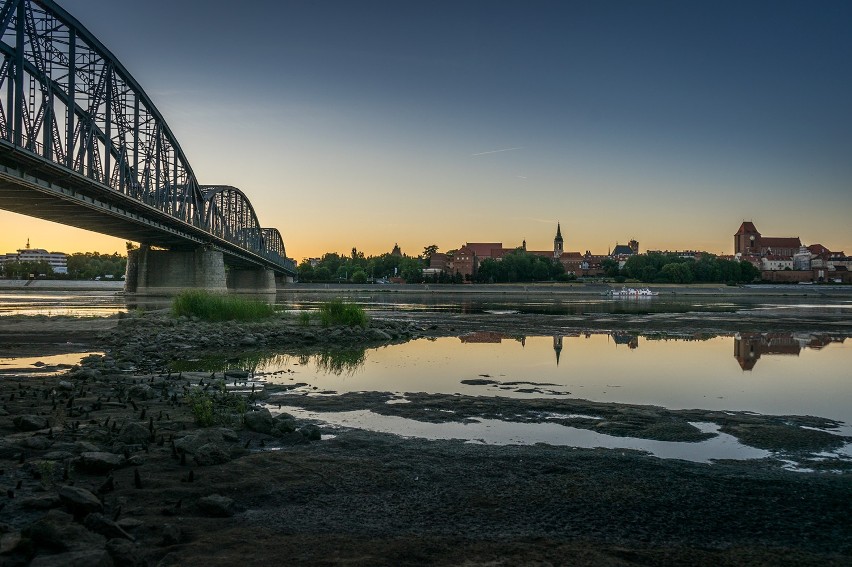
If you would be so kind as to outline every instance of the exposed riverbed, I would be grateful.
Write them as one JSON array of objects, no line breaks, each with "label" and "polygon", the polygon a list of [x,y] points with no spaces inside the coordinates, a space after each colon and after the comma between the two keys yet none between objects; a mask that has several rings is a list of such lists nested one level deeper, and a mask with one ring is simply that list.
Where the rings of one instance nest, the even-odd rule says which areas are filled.
[{"label": "exposed riverbed", "polygon": [[[525,298],[420,299],[349,295],[367,306],[374,320],[367,330],[302,326],[294,312],[311,311],[326,291],[299,297],[284,294],[282,319],[260,324],[207,324],[150,312],[100,318],[0,316],[0,423],[4,436],[0,480],[16,494],[6,503],[7,534],[38,543],[35,553],[55,553],[32,529],[33,524],[94,535],[66,554],[92,550],[162,565],[226,565],[235,559],[259,563],[286,556],[292,564],[338,563],[367,565],[559,562],[569,554],[576,564],[684,563],[739,564],[745,557],[762,564],[844,564],[850,559],[852,536],[844,517],[852,502],[849,412],[849,297],[696,296],[651,306],[607,303],[591,297]],[[181,396],[217,384],[241,392],[270,413],[268,430],[260,411],[205,450],[185,439],[199,431]],[[48,498],[64,482],[63,466],[75,484],[97,494],[103,510],[133,541],[110,544],[119,532],[55,515],[62,509],[75,511],[63,496]],[[19,416],[43,416],[47,429],[21,430]],[[26,548],[6,543],[0,557],[24,561]],[[92,465],[91,451],[118,455],[114,465]],[[216,513],[204,499],[214,495],[232,502]],[[44,481],[45,461],[55,462],[49,487]],[[185,460],[170,447],[170,439],[187,451]],[[141,488],[134,488],[135,470],[141,473]],[[76,355],[83,367],[68,372]],[[101,491],[109,475],[115,488]]]}]

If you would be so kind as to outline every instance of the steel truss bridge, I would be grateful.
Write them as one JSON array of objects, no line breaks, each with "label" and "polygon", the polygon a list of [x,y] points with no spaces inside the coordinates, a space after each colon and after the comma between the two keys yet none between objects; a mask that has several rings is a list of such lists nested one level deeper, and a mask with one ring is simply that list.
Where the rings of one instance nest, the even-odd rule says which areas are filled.
[{"label": "steel truss bridge", "polygon": [[267,268],[284,275],[295,275],[295,263],[286,257],[282,236],[276,228],[263,228],[247,196],[236,187],[200,185],[180,145],[150,98],[109,50],[65,10],[50,0],[0,0],[0,181],[0,208],[167,249],[190,249],[202,246],[222,251],[228,265]]}]

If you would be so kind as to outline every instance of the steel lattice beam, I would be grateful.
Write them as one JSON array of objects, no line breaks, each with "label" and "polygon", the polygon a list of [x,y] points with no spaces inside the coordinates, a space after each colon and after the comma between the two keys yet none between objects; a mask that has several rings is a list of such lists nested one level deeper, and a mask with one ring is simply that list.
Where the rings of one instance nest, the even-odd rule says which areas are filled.
[{"label": "steel lattice beam", "polygon": [[[279,232],[261,228],[251,203],[241,191],[233,187],[201,188],[181,148],[159,111],[122,64],[81,24],[52,0],[3,0],[0,11],[0,164],[13,172],[3,177],[0,187],[0,207],[80,227],[81,200],[69,199],[63,189],[103,204],[104,222],[97,222],[97,209],[86,208],[87,227],[118,236],[147,234],[146,243],[174,240],[174,234],[185,234],[187,245],[199,240],[198,234],[208,234],[207,242],[234,257],[255,258],[256,263],[287,273],[293,272],[293,263],[285,257]],[[125,225],[111,218],[110,207],[128,212],[130,217],[157,221],[170,235],[160,238],[152,237],[149,226],[140,231],[138,223]],[[35,171],[40,182],[13,188],[15,180]],[[21,188],[45,193],[37,198],[21,200]],[[50,206],[50,198],[66,199],[65,206]],[[46,192],[45,185],[62,190]],[[67,216],[56,211],[67,208]]]}]

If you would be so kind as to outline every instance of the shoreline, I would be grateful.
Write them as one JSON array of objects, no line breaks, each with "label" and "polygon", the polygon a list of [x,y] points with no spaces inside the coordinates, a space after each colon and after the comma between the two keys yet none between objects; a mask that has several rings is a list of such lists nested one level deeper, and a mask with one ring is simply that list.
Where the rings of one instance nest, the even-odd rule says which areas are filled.
[{"label": "shoreline", "polygon": [[[343,284],[329,283],[290,283],[278,286],[276,292],[279,296],[300,293],[337,294],[345,295],[359,293],[436,295],[541,295],[558,296],[562,295],[599,296],[609,289],[619,289],[623,286],[647,287],[660,293],[659,298],[682,296],[736,296],[845,297],[852,298],[852,285],[817,284],[811,285],[777,284],[749,284],[734,286],[722,284],[617,284],[612,282],[566,283],[545,283],[482,284]],[[10,290],[21,291],[106,291],[129,297],[161,297],[157,295],[146,296],[124,293],[124,281],[56,280],[16,280],[0,279],[0,291]]]}]

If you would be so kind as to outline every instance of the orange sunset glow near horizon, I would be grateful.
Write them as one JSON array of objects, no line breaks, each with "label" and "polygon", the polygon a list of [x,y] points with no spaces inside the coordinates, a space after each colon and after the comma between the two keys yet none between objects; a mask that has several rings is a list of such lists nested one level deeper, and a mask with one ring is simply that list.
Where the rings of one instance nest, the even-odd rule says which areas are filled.
[{"label": "orange sunset glow near horizon", "polygon": [[[370,10],[355,2],[265,2],[236,16],[217,0],[151,0],[141,12],[133,3],[85,0],[64,7],[96,36],[137,80],[168,123],[201,185],[235,185],[249,197],[262,226],[280,230],[288,256],[298,261],[330,251],[348,255],[353,247],[369,256],[390,252],[395,243],[411,257],[433,243],[443,252],[470,242],[494,242],[550,251],[557,222],[561,223],[565,251],[602,253],[636,238],[641,250],[696,250],[733,255],[733,236],[743,220],[751,220],[763,235],[800,237],[802,242],[852,254],[852,72],[851,3],[541,2],[380,2]],[[54,251],[125,252],[125,241],[0,211],[0,254],[30,245]],[[217,38],[238,38],[222,50]]]}]

